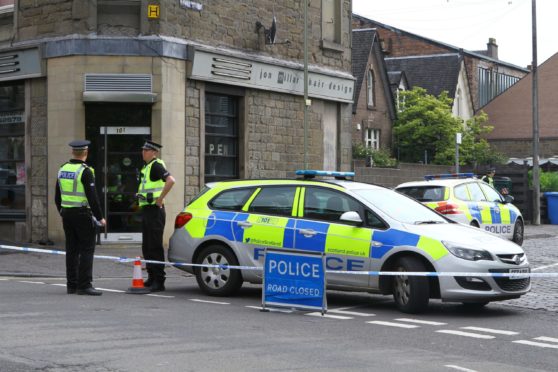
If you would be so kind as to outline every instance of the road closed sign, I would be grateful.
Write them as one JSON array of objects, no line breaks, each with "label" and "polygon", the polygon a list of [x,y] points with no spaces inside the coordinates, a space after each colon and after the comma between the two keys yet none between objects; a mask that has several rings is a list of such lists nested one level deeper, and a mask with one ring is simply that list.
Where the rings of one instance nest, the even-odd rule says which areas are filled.
[{"label": "road closed sign", "polygon": [[273,306],[304,309],[321,310],[323,314],[327,309],[325,291],[326,287],[324,265],[325,257],[322,253],[299,251],[268,249],[265,254],[263,287],[262,292],[262,307]]}]

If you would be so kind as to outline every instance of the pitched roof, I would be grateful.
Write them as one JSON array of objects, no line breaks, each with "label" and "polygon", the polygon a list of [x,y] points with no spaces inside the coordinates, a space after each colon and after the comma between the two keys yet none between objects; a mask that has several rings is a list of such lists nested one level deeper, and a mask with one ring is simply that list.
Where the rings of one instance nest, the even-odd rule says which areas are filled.
[{"label": "pitched roof", "polygon": [[461,59],[459,54],[455,53],[449,54],[441,54],[422,56],[417,56],[390,58],[385,58],[386,63],[389,73],[396,72],[404,72],[411,87],[419,86],[427,90],[428,93],[437,96],[443,91],[448,91],[450,97],[454,98],[461,66]]},{"label": "pitched roof", "polygon": [[360,91],[371,52],[372,52],[373,44],[376,38],[376,29],[360,29],[358,30],[353,30],[352,35],[352,71],[353,75],[356,79],[354,93],[354,98],[353,111],[356,109],[358,98]]}]

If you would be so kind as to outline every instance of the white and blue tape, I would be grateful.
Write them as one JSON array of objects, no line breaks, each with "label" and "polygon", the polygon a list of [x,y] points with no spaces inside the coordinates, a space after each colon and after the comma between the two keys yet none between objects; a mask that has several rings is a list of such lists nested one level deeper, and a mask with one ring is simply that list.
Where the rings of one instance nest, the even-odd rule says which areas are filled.
[{"label": "white and blue tape", "polygon": [[[545,273],[498,273],[476,272],[419,272],[381,271],[352,271],[326,270],[327,273],[354,275],[385,276],[398,276],[402,275],[411,276],[442,277],[456,277],[495,277],[548,278],[558,278],[558,273],[547,272]],[[165,262],[161,261],[140,259],[141,262],[146,263],[159,264],[167,266],[184,267],[194,267],[223,268],[247,270],[257,270],[262,271],[264,267],[252,266],[239,266],[199,264],[175,262]],[[35,248],[0,245],[0,249],[10,250],[22,252],[29,252],[45,254],[66,255],[65,251],[41,249]],[[94,258],[114,261],[124,263],[135,262],[137,258],[122,257],[102,255],[95,255]]]}]

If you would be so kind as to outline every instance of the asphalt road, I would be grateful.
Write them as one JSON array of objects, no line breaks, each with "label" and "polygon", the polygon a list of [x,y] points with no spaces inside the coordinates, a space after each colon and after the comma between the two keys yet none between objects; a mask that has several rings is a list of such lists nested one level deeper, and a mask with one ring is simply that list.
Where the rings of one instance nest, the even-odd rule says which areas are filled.
[{"label": "asphalt road", "polygon": [[[324,316],[302,311],[260,312],[261,290],[259,286],[245,285],[238,296],[230,298],[214,298],[205,296],[198,290],[195,279],[175,269],[168,269],[167,291],[154,295],[130,295],[123,293],[131,284],[132,265],[96,259],[94,285],[105,292],[100,298],[65,294],[63,257],[45,254],[4,252],[0,251],[0,371],[172,371],[305,370],[460,371],[555,371],[558,364],[558,278],[533,280],[533,291],[521,299],[489,304],[485,309],[473,312],[465,310],[461,306],[433,301],[427,313],[410,317],[397,311],[391,297],[354,293],[328,292],[328,313]],[[528,237],[524,245],[534,272],[558,272],[558,237],[556,226],[528,227]],[[139,253],[139,247],[101,248],[96,253],[132,257]]]}]

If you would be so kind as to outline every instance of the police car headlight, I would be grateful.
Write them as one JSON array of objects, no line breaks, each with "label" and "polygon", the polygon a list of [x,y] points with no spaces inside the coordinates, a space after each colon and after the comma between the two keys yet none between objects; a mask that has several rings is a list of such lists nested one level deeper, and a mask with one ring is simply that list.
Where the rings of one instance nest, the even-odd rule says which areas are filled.
[{"label": "police car headlight", "polygon": [[449,251],[451,253],[455,256],[467,260],[475,261],[482,260],[488,260],[492,261],[493,259],[489,252],[485,250],[472,248],[471,247],[467,247],[462,244],[451,242],[445,241],[441,241],[444,245]]}]

